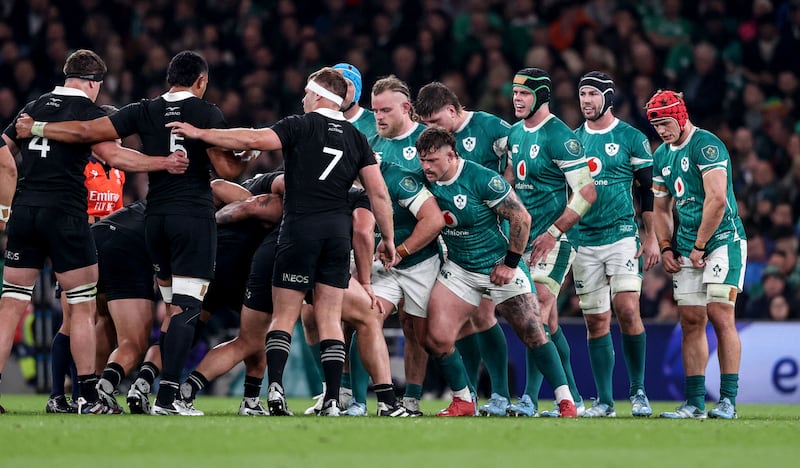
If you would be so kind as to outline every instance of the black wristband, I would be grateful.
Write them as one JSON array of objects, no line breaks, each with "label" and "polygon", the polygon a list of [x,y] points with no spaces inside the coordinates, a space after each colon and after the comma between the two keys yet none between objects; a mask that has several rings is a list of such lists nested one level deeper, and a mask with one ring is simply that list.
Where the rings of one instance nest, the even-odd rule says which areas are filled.
[{"label": "black wristband", "polygon": [[699,248],[696,243],[695,243],[693,247],[695,251],[696,250],[702,252],[706,252],[706,248]]},{"label": "black wristband", "polygon": [[678,253],[676,249],[675,249],[671,246],[667,246],[661,249],[661,253],[662,255],[667,252],[669,251],[672,252],[674,258],[678,256]]},{"label": "black wristband", "polygon": [[506,255],[504,259],[504,265],[510,268],[517,268],[518,264],[522,257],[522,254],[513,252],[508,249]]}]

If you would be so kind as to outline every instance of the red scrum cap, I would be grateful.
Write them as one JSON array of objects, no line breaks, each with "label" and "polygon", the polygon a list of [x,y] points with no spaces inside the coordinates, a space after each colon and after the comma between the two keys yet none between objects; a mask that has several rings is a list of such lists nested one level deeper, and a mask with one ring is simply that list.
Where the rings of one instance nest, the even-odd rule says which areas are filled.
[{"label": "red scrum cap", "polygon": [[674,119],[679,125],[680,130],[683,131],[688,118],[687,110],[683,98],[683,94],[669,90],[658,90],[647,103],[645,108],[647,117],[650,121],[668,118]]}]

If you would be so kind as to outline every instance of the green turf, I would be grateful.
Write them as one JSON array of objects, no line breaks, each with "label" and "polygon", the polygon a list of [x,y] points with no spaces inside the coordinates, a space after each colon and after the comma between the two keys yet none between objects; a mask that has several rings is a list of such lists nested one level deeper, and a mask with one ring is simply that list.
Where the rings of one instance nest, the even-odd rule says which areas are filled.
[{"label": "green turf", "polygon": [[[9,412],[0,417],[0,467],[175,466],[242,468],[253,466],[312,466],[439,467],[490,466],[494,468],[537,466],[542,467],[580,466],[591,467],[735,467],[796,466],[800,452],[800,405],[740,405],[738,421],[703,420],[685,421],[630,418],[627,403],[618,404],[618,419],[575,420],[486,418],[423,418],[396,420],[372,416],[364,418],[320,418],[306,415],[290,418],[236,416],[240,399],[201,397],[195,405],[206,412],[206,417],[98,416],[50,415],[43,412],[46,396],[3,395],[0,400]],[[424,401],[422,410],[431,415],[447,404],[441,401]],[[289,400],[289,406],[299,414],[312,400]],[[655,403],[655,413],[676,407],[675,403]],[[372,412],[376,402],[369,401]]]}]

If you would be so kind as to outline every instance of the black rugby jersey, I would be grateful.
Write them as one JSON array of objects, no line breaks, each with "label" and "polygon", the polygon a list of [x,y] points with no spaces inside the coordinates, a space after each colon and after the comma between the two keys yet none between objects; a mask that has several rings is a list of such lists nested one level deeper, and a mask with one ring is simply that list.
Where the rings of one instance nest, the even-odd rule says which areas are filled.
[{"label": "black rugby jersey", "polygon": [[177,150],[183,150],[189,158],[190,163],[186,173],[179,175],[170,174],[166,171],[149,172],[148,213],[162,215],[176,214],[212,218],[215,212],[210,187],[210,172],[211,165],[207,152],[209,145],[200,140],[188,139],[171,133],[170,129],[165,127],[166,123],[176,121],[187,122],[199,128],[223,128],[227,127],[222,113],[216,106],[196,97],[188,91],[166,93],[152,100],[145,100],[127,105],[110,117],[111,121],[120,137],[138,134],[142,142],[142,153],[155,156],[166,156]]},{"label": "black rugby jersey", "polygon": [[242,182],[241,185],[253,195],[260,195],[270,193],[272,192],[272,184],[277,177],[284,174],[283,170],[274,172],[257,174],[253,177]]},{"label": "black rugby jersey", "polygon": [[[237,248],[246,249],[255,242],[257,246],[269,231],[259,220],[253,219],[246,219],[238,222],[218,225],[217,230],[218,240],[218,244],[223,244]],[[254,177],[243,182],[241,185],[254,195],[259,195],[271,193],[272,184],[277,177],[284,172],[270,172],[272,173],[259,174]],[[218,250],[218,255],[226,254]]]},{"label": "black rugby jersey", "polygon": [[[20,150],[22,160],[13,206],[32,206],[57,208],[76,216],[86,216],[88,192],[84,184],[85,179],[84,170],[91,152],[91,144],[76,144],[64,143],[37,136],[18,140],[14,119],[5,130],[5,134],[16,143]],[[35,121],[54,122],[77,120],[85,121],[105,116],[106,112],[92,102],[84,92],[77,89],[58,86],[51,92],[26,105],[20,113],[28,113]]]},{"label": "black rugby jersey", "polygon": [[109,227],[137,239],[143,245],[145,241],[145,213],[147,205],[146,200],[139,200],[124,207],[114,212],[99,220],[92,225],[92,229],[99,229],[103,227]]},{"label": "black rugby jersey", "polygon": [[281,140],[284,158],[286,191],[284,198],[284,214],[280,234],[295,238],[313,239],[351,236],[351,209],[348,202],[348,193],[361,168],[376,163],[374,156],[363,134],[345,120],[341,112],[323,108],[303,115],[284,118],[272,127]]}]

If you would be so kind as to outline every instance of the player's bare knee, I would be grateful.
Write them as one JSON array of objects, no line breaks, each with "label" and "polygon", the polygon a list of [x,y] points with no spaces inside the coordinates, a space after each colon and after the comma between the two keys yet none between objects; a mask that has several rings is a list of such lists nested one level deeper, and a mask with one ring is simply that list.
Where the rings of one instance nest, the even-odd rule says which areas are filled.
[{"label": "player's bare knee", "polygon": [[426,337],[422,347],[432,356],[440,356],[445,354],[453,348],[453,341],[448,339],[442,335],[434,333],[429,333]]},{"label": "player's bare knee", "polygon": [[589,338],[598,338],[608,334],[610,330],[611,316],[610,310],[604,313],[594,314],[584,314],[584,318],[586,325]]},{"label": "player's bare knee", "polygon": [[707,322],[707,315],[704,309],[696,309],[692,310],[685,310],[680,313],[680,323],[684,334],[701,330],[705,333],[705,329]]}]

